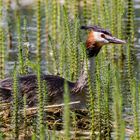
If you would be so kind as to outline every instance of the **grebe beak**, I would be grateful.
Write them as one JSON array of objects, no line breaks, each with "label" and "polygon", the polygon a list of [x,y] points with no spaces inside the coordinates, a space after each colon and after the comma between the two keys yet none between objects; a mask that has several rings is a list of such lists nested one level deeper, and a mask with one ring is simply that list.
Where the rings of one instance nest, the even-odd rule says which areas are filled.
[{"label": "grebe beak", "polygon": [[109,41],[109,43],[118,44],[125,44],[126,42],[126,41],[119,39],[115,37],[109,36],[105,36],[105,39]]}]

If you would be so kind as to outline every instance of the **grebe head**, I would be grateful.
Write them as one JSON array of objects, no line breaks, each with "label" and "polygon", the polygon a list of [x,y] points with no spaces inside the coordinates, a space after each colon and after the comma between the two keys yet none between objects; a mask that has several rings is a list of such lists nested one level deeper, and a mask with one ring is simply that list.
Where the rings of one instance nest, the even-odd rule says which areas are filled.
[{"label": "grebe head", "polygon": [[92,56],[96,55],[95,56],[99,53],[99,52],[102,46],[108,44],[112,43],[115,44],[122,44],[126,43],[126,42],[113,36],[109,31],[104,29],[97,26],[81,26],[81,29],[90,30],[89,34],[88,35],[86,43],[86,47],[88,51],[89,55],[91,50],[92,52]]}]

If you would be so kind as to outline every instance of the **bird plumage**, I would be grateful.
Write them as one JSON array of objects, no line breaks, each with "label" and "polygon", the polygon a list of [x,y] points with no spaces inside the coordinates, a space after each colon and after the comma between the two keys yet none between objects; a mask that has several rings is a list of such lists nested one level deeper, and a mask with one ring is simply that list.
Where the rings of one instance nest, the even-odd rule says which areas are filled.
[{"label": "bird plumage", "polygon": [[[64,84],[65,80],[64,78],[58,76],[50,75],[41,75],[41,81],[43,81],[46,87],[47,91],[47,101],[49,105],[59,104],[63,103]],[[23,95],[26,95],[27,101],[27,105],[30,107],[37,105],[38,99],[37,93],[38,90],[37,79],[36,75],[32,74],[33,75],[21,76],[17,77],[18,85],[18,87],[19,99],[22,100]],[[12,78],[6,78],[8,79],[1,80],[0,83],[0,94],[3,98],[1,99],[6,102],[11,102],[13,99],[12,94],[13,94],[12,90],[13,86],[13,82]],[[68,86],[70,94],[71,101],[80,101],[84,106],[84,102],[81,100],[85,99],[85,94],[81,93],[84,92],[84,88],[80,89],[82,88],[78,87],[77,83],[72,83],[74,82],[67,81]],[[77,104],[72,107],[75,108],[76,106],[80,106]],[[77,85],[77,89],[76,87]],[[79,95],[80,93],[80,97]]]},{"label": "bird plumage", "polygon": [[[88,86],[87,85],[88,76],[87,75],[87,70],[91,76],[91,80],[95,79],[94,78],[93,74],[95,69],[94,62],[94,58],[99,52],[102,46],[109,43],[122,44],[126,42],[124,41],[116,38],[112,36],[112,35],[109,31],[104,29],[97,26],[82,26],[81,29],[83,29],[90,30],[86,43],[86,49],[89,62],[88,63],[88,70],[83,69],[81,75],[77,81],[75,82],[68,81],[61,77],[53,75],[41,75],[41,81],[44,81],[47,91],[47,100],[48,105],[60,104],[63,103],[64,88],[64,84],[66,80],[67,81],[68,87],[70,94],[70,100],[71,102],[80,101],[80,102],[81,103],[72,105],[71,108],[76,108],[80,109],[86,107],[86,99]],[[23,95],[26,95],[27,100],[27,104],[29,107],[37,105],[38,99],[38,95],[37,97],[38,91],[37,79],[36,75],[31,74],[33,75],[21,76],[17,77],[18,85],[18,86],[19,99],[22,99]],[[2,101],[4,101],[11,102],[13,97],[13,82],[12,78],[6,78],[8,79],[1,80],[0,83],[0,97]]]}]

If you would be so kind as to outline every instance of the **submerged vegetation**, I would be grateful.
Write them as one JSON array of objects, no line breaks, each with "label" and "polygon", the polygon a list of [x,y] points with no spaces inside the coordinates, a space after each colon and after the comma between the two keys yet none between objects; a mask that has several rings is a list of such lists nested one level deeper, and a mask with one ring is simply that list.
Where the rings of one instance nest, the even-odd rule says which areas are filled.
[{"label": "submerged vegetation", "polygon": [[[120,140],[126,137],[136,140],[140,139],[139,125],[140,93],[139,82],[136,78],[136,74],[134,70],[135,61],[135,54],[133,50],[134,44],[134,17],[133,0],[99,0],[70,0],[35,0],[34,4],[27,6],[22,5],[21,0],[7,0],[7,2],[0,0],[0,79],[4,79],[7,75],[13,77],[13,103],[0,103],[0,139],[8,138],[23,139],[66,139],[105,139],[109,140],[112,139]],[[87,96],[88,110],[79,110],[71,111],[69,103],[69,91],[66,80],[64,86],[64,104],[56,106],[47,106],[47,88],[41,78],[41,73],[50,73],[55,75],[59,75],[70,81],[76,81],[80,75],[83,64],[87,59],[84,45],[87,32],[80,30],[80,25],[97,25],[108,29],[118,38],[126,39],[127,44],[123,46],[121,45],[117,46],[113,45],[110,47],[104,47],[100,53],[96,58],[96,63],[95,80],[93,81],[90,74],[88,74],[88,94]],[[34,73],[37,75],[38,95],[38,107],[26,108],[26,96],[21,100],[18,93],[20,92],[18,78],[19,75],[26,75],[30,73]],[[12,8],[12,4],[15,3],[18,7]],[[10,62],[14,62],[11,67]],[[128,116],[133,119],[128,120]],[[11,69],[8,68],[10,65]],[[129,112],[126,111],[128,108]]]}]

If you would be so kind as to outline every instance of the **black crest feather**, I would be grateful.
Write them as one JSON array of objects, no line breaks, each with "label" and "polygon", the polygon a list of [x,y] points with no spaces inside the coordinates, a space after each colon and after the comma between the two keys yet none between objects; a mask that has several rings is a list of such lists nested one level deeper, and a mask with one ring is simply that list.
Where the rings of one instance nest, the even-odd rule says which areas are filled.
[{"label": "black crest feather", "polygon": [[104,34],[112,36],[112,35],[109,30],[104,29],[98,26],[81,26],[81,29],[87,30],[91,29],[89,30],[95,30],[93,31],[104,33]]}]

